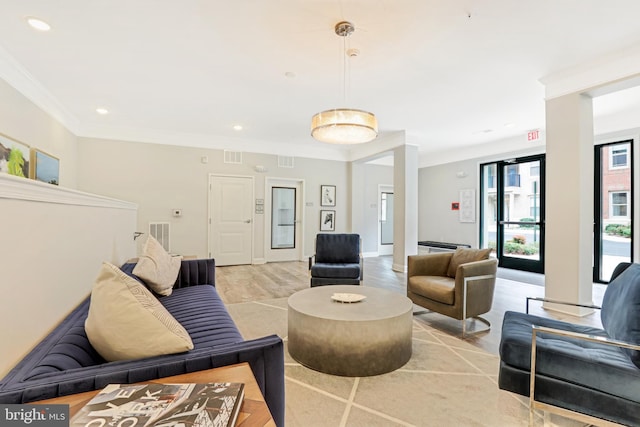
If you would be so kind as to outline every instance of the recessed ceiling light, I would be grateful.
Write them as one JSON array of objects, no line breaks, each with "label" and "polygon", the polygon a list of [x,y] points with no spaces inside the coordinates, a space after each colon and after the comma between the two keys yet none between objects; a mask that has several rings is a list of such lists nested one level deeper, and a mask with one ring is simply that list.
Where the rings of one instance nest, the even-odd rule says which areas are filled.
[{"label": "recessed ceiling light", "polygon": [[109,112],[106,108],[98,107],[100,108],[96,108],[96,112],[99,114],[104,115],[108,114]]},{"label": "recessed ceiling light", "polygon": [[234,124],[233,129],[237,131],[240,131],[244,128],[240,125],[235,125]]},{"label": "recessed ceiling light", "polygon": [[507,122],[509,123],[505,123],[504,126],[506,128],[512,128],[516,126],[516,124],[511,122]]},{"label": "recessed ceiling light", "polygon": [[296,77],[296,73],[294,72],[288,71],[287,73],[286,71],[284,75],[288,78],[294,78]]},{"label": "recessed ceiling light", "polygon": [[51,27],[48,23],[38,18],[34,17],[27,17],[25,18],[28,24],[33,28],[39,31],[48,31],[52,28]]}]

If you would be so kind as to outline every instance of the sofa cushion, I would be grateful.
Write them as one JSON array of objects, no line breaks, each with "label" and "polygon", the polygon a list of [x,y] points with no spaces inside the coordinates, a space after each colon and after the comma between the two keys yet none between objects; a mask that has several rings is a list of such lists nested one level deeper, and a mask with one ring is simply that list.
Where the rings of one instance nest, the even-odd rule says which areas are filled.
[{"label": "sofa cushion", "polygon": [[329,277],[339,279],[343,278],[346,279],[356,279],[360,277],[360,267],[359,263],[348,263],[344,264],[330,263],[316,263],[311,268],[311,273],[312,277]]},{"label": "sofa cushion", "polygon": [[141,279],[156,293],[160,295],[170,295],[180,269],[182,257],[175,257],[168,254],[162,246],[153,236],[149,235],[143,248],[143,252],[133,270],[133,274]]},{"label": "sofa cushion", "polygon": [[457,269],[459,265],[471,262],[485,260],[489,258],[491,252],[490,248],[484,249],[458,248],[453,255],[449,264],[447,275],[450,277],[454,278],[456,274]]},{"label": "sofa cushion", "polygon": [[[608,285],[603,298],[601,316],[602,323],[605,330],[611,338],[635,344],[640,345],[640,264],[632,264]],[[634,364],[640,368],[640,351],[625,349],[624,351],[628,354]]]},{"label": "sofa cushion", "polygon": [[410,291],[425,298],[445,304],[449,305],[453,305],[455,300],[455,280],[445,276],[413,276],[408,279],[408,286]]},{"label": "sofa cushion", "polygon": [[104,262],[92,291],[90,305],[85,327],[88,339],[97,352],[108,361],[127,360],[188,351],[193,348],[193,343],[187,332],[145,287],[110,263]]},{"label": "sofa cushion", "polygon": [[[621,349],[588,341],[567,338],[549,334],[537,333],[537,347],[536,370],[537,374],[576,384],[634,401],[638,401],[638,384],[640,380],[640,372]],[[526,371],[530,371],[532,325],[542,326],[597,336],[606,336],[605,330],[509,311],[505,313],[499,350],[501,359],[506,364]]]},{"label": "sofa cushion", "polygon": [[214,286],[201,285],[185,288],[175,289],[170,296],[159,298],[160,302],[188,332],[193,342],[195,349],[242,342],[243,338],[240,333],[219,296]]}]

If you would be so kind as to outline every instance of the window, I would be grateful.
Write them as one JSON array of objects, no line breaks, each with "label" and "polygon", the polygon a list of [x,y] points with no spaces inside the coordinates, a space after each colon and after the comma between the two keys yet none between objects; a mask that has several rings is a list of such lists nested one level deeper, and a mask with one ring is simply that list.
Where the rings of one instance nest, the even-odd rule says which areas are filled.
[{"label": "window", "polygon": [[628,204],[629,192],[610,192],[610,209],[611,217],[623,217],[627,219],[629,210],[628,209]]},{"label": "window", "polygon": [[530,197],[530,217],[536,219],[540,217],[540,199],[538,195]]},{"label": "window", "polygon": [[507,165],[505,169],[505,182],[507,187],[520,187],[520,182],[519,165]]},{"label": "window", "polygon": [[530,175],[531,177],[535,177],[540,176],[540,168],[539,164],[532,164],[530,168]]},{"label": "window", "polygon": [[609,165],[610,169],[625,168],[629,165],[628,159],[628,155],[629,151],[628,148],[628,144],[623,145],[615,145],[610,148],[610,163]]}]

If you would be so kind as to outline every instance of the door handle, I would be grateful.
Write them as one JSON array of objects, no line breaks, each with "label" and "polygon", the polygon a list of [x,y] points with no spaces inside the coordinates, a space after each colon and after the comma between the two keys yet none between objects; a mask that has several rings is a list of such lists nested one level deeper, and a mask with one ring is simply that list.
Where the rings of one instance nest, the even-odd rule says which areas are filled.
[{"label": "door handle", "polygon": [[251,219],[249,219],[247,220],[243,221],[246,223],[251,223]]}]

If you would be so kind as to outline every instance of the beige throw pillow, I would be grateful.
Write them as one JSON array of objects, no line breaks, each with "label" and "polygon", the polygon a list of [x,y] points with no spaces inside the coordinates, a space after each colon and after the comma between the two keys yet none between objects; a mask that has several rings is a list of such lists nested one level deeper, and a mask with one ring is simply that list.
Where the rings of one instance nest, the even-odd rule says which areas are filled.
[{"label": "beige throw pillow", "polygon": [[453,255],[448,268],[447,276],[454,278],[456,274],[457,268],[460,264],[488,259],[492,250],[490,248],[485,249],[457,248],[455,253]]},{"label": "beige throw pillow", "polygon": [[140,278],[155,292],[160,295],[167,296],[171,294],[180,269],[182,257],[180,256],[174,257],[167,253],[160,243],[154,237],[149,235],[145,243],[142,253],[132,273]]},{"label": "beige throw pillow", "polygon": [[90,343],[103,358],[108,361],[127,360],[188,351],[193,348],[193,343],[187,331],[162,305],[152,293],[136,280],[122,272],[117,266],[104,262],[92,290],[88,316],[85,322],[85,330]]}]

